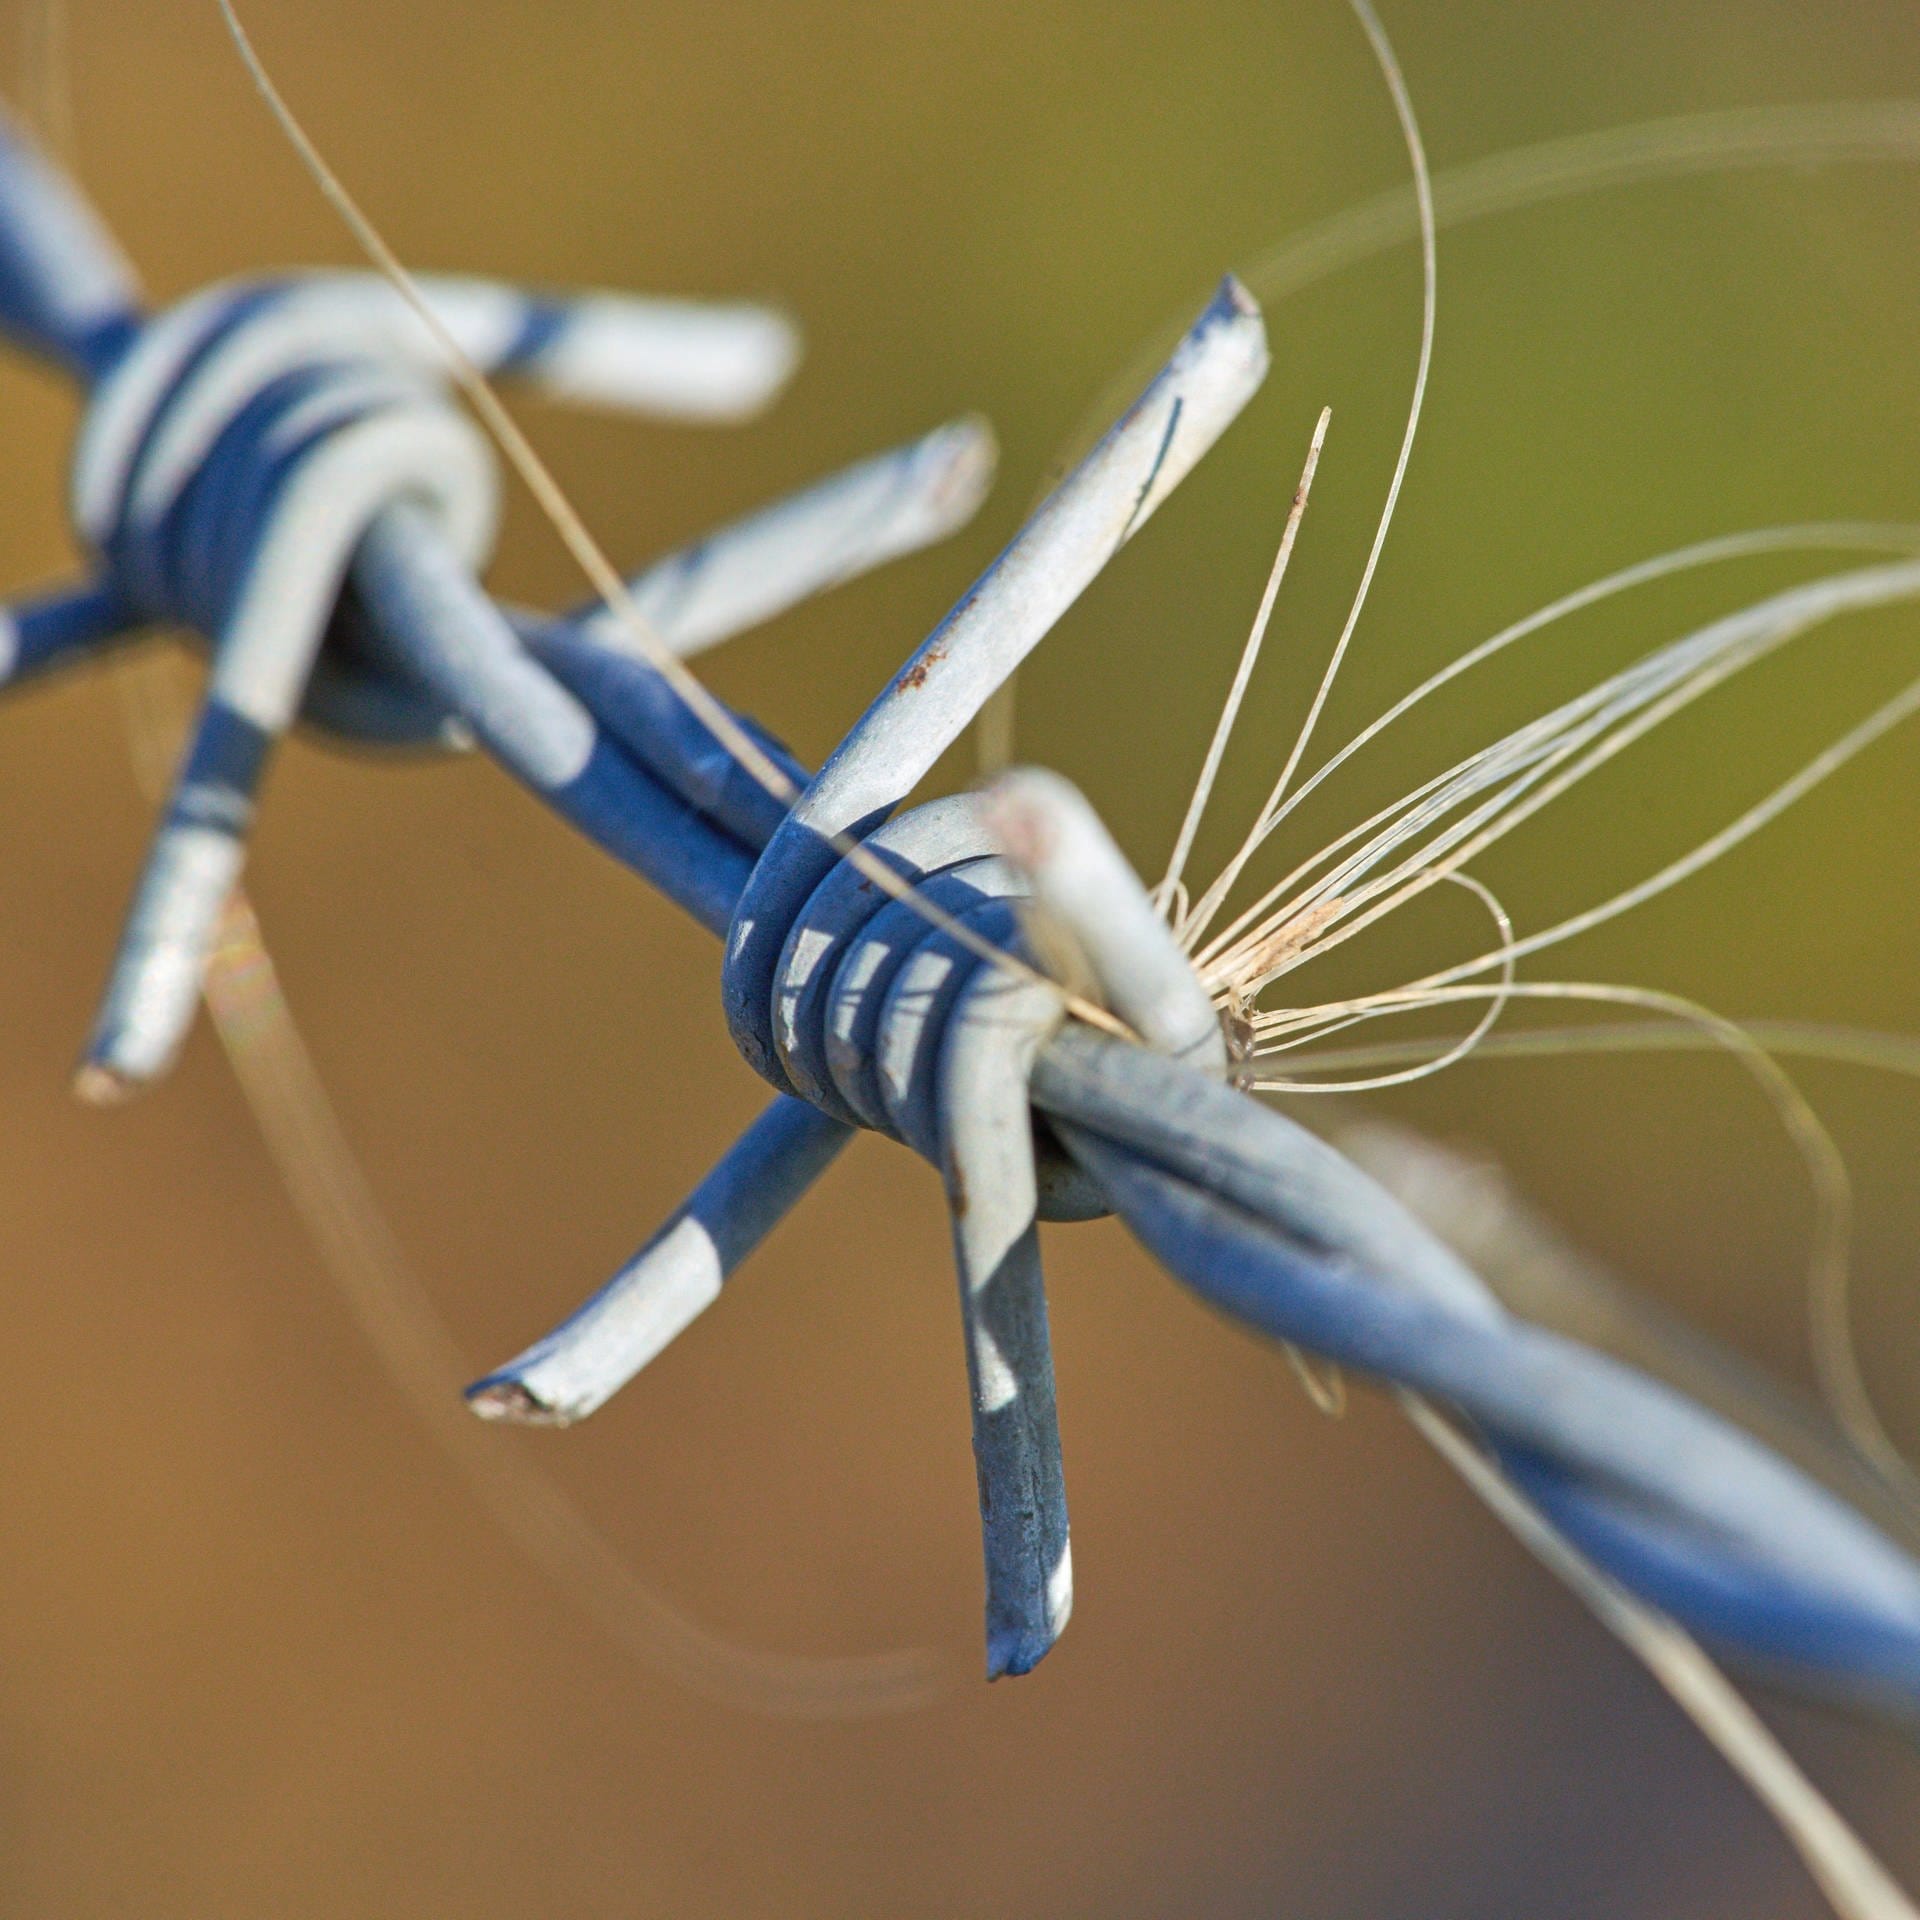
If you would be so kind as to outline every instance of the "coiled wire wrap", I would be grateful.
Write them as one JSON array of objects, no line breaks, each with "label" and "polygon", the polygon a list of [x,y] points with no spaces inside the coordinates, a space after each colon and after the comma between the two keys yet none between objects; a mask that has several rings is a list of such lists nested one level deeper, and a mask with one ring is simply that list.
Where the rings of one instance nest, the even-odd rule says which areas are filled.
[{"label": "coiled wire wrap", "polygon": [[[95,576],[0,612],[0,684],[92,655],[155,620],[192,625],[214,644],[208,702],[161,831],[89,1059],[117,1084],[160,1071],[190,1018],[209,912],[231,884],[271,742],[298,713],[358,740],[478,745],[726,940],[723,999],[743,1055],[777,1088],[770,1106],[636,1260],[568,1322],[472,1390],[484,1414],[561,1420],[590,1412],[717,1296],[726,1278],[859,1126],[893,1135],[940,1167],[954,1221],[982,1493],[990,1671],[1031,1667],[1065,1624],[1072,1586],[1036,1221],[1112,1210],[1183,1281],[1244,1324],[1440,1402],[1476,1434],[1552,1524],[1625,1585],[1725,1651],[1795,1684],[1911,1717],[1920,1706],[1920,1566],[1884,1529],[1730,1420],[1632,1367],[1508,1314],[1477,1277],[1347,1158],[1223,1081],[1224,1052],[1209,1000],[1090,810],[1060,781],[1021,775],[992,794],[893,813],[987,697],[1230,423],[1265,371],[1259,315],[1230,282],[1143,396],[906,665],[789,813],[748,787],[648,665],[620,650],[594,612],[557,621],[497,606],[474,582],[493,517],[491,467],[382,287],[324,279],[222,288],[149,323],[120,257],[74,190],[0,121],[0,327],[93,387],[74,488]],[[644,575],[638,592],[667,639],[691,650],[963,519],[984,479],[985,441],[963,426],[844,475]],[[435,292],[480,363],[581,396],[721,418],[757,405],[785,373],[791,342],[768,315],[541,299],[448,282]],[[1073,1024],[1047,981],[982,960],[845,864],[851,834],[977,935],[1017,948],[1024,895],[1066,935],[1138,1045]]]}]

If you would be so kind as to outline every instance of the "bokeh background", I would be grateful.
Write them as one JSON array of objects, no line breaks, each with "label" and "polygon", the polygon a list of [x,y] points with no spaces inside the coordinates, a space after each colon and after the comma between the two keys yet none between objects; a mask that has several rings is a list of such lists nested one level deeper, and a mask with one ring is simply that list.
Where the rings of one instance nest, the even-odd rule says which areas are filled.
[{"label": "bokeh background", "polygon": [[[586,1430],[483,1437],[559,1482],[633,1569],[718,1634],[795,1654],[934,1648],[950,1681],[929,1706],[865,1721],[797,1722],[709,1702],[638,1662],[512,1544],[373,1358],[286,1197],[204,1024],[171,1083],[122,1112],[81,1110],[65,1088],[148,832],[110,679],[95,674],[11,702],[0,753],[0,1236],[10,1384],[0,1400],[0,1912],[24,1915],[1812,1915],[1821,1906],[1770,1827],[1654,1689],[1369,1396],[1336,1423],[1313,1412],[1279,1360],[1174,1291],[1112,1225],[1057,1231],[1049,1253],[1080,1592],[1071,1633],[1033,1679],[979,1684],[977,1531],[945,1229],[934,1180],[885,1145],[862,1141],[699,1326]],[[819,471],[974,407],[1002,434],[1003,480],[973,530],[715,656],[711,681],[817,757],[1014,525],[1093,398],[1154,330],[1284,233],[1404,178],[1392,119],[1353,22],[1338,4],[637,4],[632,0],[252,0],[260,46],[318,137],[409,262],[543,281],[780,298],[811,342],[790,398],[751,428],[710,435],[532,409],[526,416],[607,546],[636,560]],[[1607,193],[1448,234],[1428,425],[1325,743],[1505,619],[1614,566],[1719,531],[1808,517],[1920,518],[1920,168],[1778,169]],[[277,768],[251,876],[292,1003],[400,1240],[473,1365],[507,1354],[620,1262],[757,1102],[721,1028],[710,943],[482,763],[376,767],[300,742]],[[1390,465],[1414,361],[1418,275],[1404,248],[1273,311],[1274,375],[1242,426],[1048,642],[1021,683],[1020,750],[1081,780],[1144,867],[1163,859],[1321,404],[1334,434],[1210,849],[1266,788],[1350,594]],[[1479,1063],[1369,1107],[1494,1154],[1581,1245],[1772,1368],[1803,1379],[1804,1181],[1762,1103],[1724,1061]],[[1716,105],[1920,95],[1920,19],[1900,0],[1642,0],[1549,7],[1400,0],[1386,9],[1437,165],[1560,134]],[[1914,951],[1920,760],[1897,737],[1709,875],[1532,972],[1663,985],[1726,1010],[1920,1029]],[[239,270],[352,256],[246,86],[209,0],[67,0],[71,133],[83,176],[160,298]],[[1533,926],[1650,870],[1760,793],[1915,669],[1911,611],[1823,631],[1521,832],[1481,869]],[[1312,818],[1329,831],[1597,673],[1790,575],[1777,563],[1691,580],[1564,627],[1408,725]],[[1920,1441],[1918,1089],[1843,1069],[1805,1071],[1860,1183],[1858,1314],[1867,1369],[1901,1437]],[[60,488],[74,400],[41,370],[0,362],[0,585],[25,588],[68,561]],[[1774,1706],[1775,1721],[1898,1869],[1920,1876],[1920,1771],[1890,1736]],[[1478,930],[1437,910],[1354,958],[1356,983],[1439,962]],[[536,600],[576,595],[553,539],[516,506],[495,579]],[[34,90],[45,0],[2,0],[0,93]]]}]

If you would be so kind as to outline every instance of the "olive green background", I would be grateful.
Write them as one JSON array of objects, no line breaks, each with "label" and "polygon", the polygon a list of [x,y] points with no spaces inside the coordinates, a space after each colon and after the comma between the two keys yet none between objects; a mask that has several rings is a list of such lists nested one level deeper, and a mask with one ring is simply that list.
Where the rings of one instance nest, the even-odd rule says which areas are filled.
[{"label": "olive green background", "polygon": [[[587,1430],[486,1437],[554,1475],[661,1591],[738,1641],[807,1654],[934,1646],[952,1685],[925,1710],[844,1725],[787,1722],[708,1703],[635,1663],[510,1546],[371,1359],[291,1210],[205,1023],[171,1083],[124,1112],[86,1112],[65,1091],[148,831],[112,684],[96,673],[12,701],[0,737],[0,1234],[8,1382],[0,1412],[0,1911],[10,1915],[1812,1915],[1821,1907],[1776,1836],[1671,1709],[1370,1396],[1329,1424],[1279,1361],[1175,1291],[1111,1224],[1055,1232],[1049,1254],[1080,1593],[1072,1631],[1031,1680],[979,1684],[977,1544],[959,1347],[936,1182],[893,1148],[862,1140],[693,1332]],[[682,5],[252,0],[260,46],[316,134],[409,262],[549,282],[779,297],[805,326],[810,354],[782,406],[743,431],[686,431],[531,408],[525,416],[606,545],[635,560],[831,466],[975,407],[1001,432],[1004,477],[974,529],[715,655],[711,682],[817,757],[1008,533],[1096,392],[1159,325],[1287,231],[1405,177],[1390,111],[1340,5]],[[1435,385],[1398,525],[1323,739],[1328,747],[1440,661],[1564,588],[1685,540],[1800,517],[1920,518],[1920,168],[1789,169],[1609,193],[1444,235]],[[713,945],[482,763],[375,766],[298,742],[280,760],[251,878],[293,1004],[399,1235],[475,1366],[510,1351],[613,1269],[756,1107],[718,1016]],[[1080,780],[1145,869],[1163,859],[1321,404],[1336,410],[1322,475],[1203,866],[1271,780],[1353,587],[1402,421],[1417,335],[1417,263],[1404,249],[1273,311],[1274,375],[1231,438],[1048,642],[1021,683],[1021,751]],[[1493,1151],[1583,1245],[1768,1364],[1800,1378],[1806,1183],[1763,1103],[1724,1061],[1477,1063],[1373,1107]],[[1437,165],[1589,127],[1718,105],[1920,94],[1920,19],[1907,4],[1399,4],[1386,9]],[[1920,1029],[1914,967],[1920,760],[1899,735],[1706,877],[1529,972],[1665,986],[1721,1008]],[[207,0],[69,0],[72,117],[83,176],[160,299],[230,273],[352,255],[252,97]],[[1911,610],[1824,631],[1655,739],[1481,864],[1525,928],[1623,885],[1712,829],[1916,670]],[[1681,582],[1558,630],[1405,726],[1301,825],[1332,832],[1550,699],[1792,573],[1776,563]],[[1859,1316],[1867,1368],[1903,1438],[1920,1442],[1919,1088],[1844,1070],[1806,1071],[1860,1182]],[[59,573],[71,394],[41,370],[0,363],[0,592]],[[1920,1774],[1893,1739],[1785,1709],[1776,1721],[1907,1878],[1920,1877]],[[1328,995],[1441,962],[1480,930],[1438,905],[1318,975]],[[577,591],[554,541],[516,501],[494,578],[503,591],[557,601]],[[28,0],[0,4],[0,93],[30,83]]]}]

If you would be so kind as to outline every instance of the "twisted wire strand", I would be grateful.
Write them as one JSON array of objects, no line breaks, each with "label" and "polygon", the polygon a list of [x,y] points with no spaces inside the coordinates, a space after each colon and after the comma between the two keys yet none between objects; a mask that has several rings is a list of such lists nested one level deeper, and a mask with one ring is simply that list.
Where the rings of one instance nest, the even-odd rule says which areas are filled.
[{"label": "twisted wire strand", "polygon": [[[1910,1716],[1920,1704],[1920,1565],[1851,1506],[1720,1414],[1617,1360],[1509,1314],[1471,1270],[1334,1149],[1224,1083],[1225,1045],[1203,988],[1092,812],[1061,782],[1019,775],[990,796],[895,813],[934,759],[1237,414],[1265,372],[1264,338],[1252,299],[1230,282],[1143,395],[910,661],[815,779],[787,813],[736,786],[654,668],[606,644],[591,619],[555,622],[496,605],[474,580],[492,518],[489,468],[403,340],[369,313],[370,290],[273,282],[222,291],[147,323],[111,245],[60,176],[0,127],[0,323],[94,387],[75,488],[97,575],[8,615],[10,677],[95,653],[145,622],[184,619],[215,648],[210,696],[167,815],[89,1062],[119,1085],[152,1077],[179,1043],[274,739],[300,712],[367,738],[472,741],[726,940],[724,1002],[746,1058],[779,1089],[768,1112],[598,1305],[475,1389],[483,1413],[566,1417],[640,1367],[694,1315],[857,1125],[892,1133],[940,1167],[954,1220],[982,1496],[990,1671],[1024,1671],[1053,1643],[1071,1606],[1070,1556],[1035,1223],[1110,1209],[1181,1279],[1245,1324],[1451,1408],[1552,1526],[1624,1587],[1723,1649],[1809,1690]],[[615,377],[618,303],[593,305],[594,353],[562,351],[570,307],[550,300],[491,349],[500,372],[553,370],[601,398],[659,397],[640,375]],[[1017,939],[1025,911],[1042,913],[1141,1045],[1068,1021],[1065,994],[988,966],[955,927]],[[906,478],[863,554],[900,549],[945,523],[936,499],[980,453],[966,440],[897,457],[933,463],[941,485]],[[687,625],[701,643],[774,604],[763,550],[746,538],[709,543],[721,613]],[[952,905],[952,926],[931,929],[849,870],[834,841],[850,833]],[[785,520],[794,592],[849,571],[844,518]],[[589,1376],[583,1400],[541,1391],[569,1365]],[[783,372],[764,332],[758,378]]]}]

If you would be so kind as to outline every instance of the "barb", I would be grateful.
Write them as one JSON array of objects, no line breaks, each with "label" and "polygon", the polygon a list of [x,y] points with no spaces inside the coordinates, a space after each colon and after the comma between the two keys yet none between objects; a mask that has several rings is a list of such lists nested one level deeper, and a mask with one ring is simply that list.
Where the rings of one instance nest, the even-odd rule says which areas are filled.
[{"label": "barb", "polygon": [[719,1637],[665,1598],[622,1557],[572,1501],[545,1475],[462,1415],[457,1386],[471,1371],[385,1223],[297,1026],[293,1023],[250,907],[236,898],[226,914],[207,982],[208,1000],[224,1049],[262,1127],[276,1170],[342,1291],[353,1317],[389,1377],[421,1414],[426,1433],[506,1535],[616,1641],[649,1666],[697,1694],[737,1709],[791,1718],[835,1720],[916,1711],[948,1690],[944,1661],[920,1651],[844,1657],[808,1657],[749,1648]]}]

